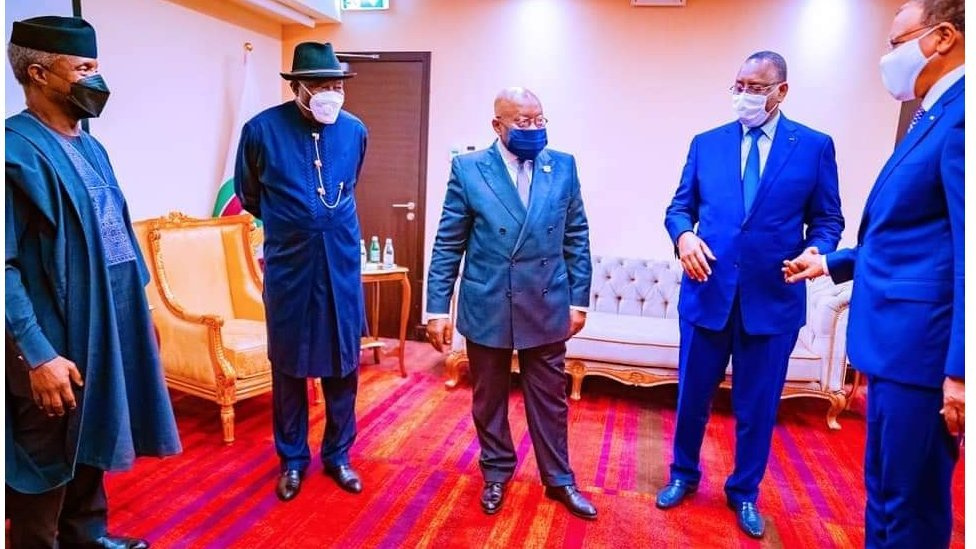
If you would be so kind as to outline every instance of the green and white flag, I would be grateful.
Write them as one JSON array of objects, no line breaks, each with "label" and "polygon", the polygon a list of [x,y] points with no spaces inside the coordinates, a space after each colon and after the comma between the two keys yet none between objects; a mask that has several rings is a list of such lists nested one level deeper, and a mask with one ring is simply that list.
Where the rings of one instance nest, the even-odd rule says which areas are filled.
[{"label": "green and white flag", "polygon": [[[241,204],[234,192],[234,170],[241,131],[244,124],[261,110],[256,95],[256,90],[253,80],[250,58],[252,47],[250,43],[246,43],[243,64],[243,77],[240,94],[225,160],[225,166],[213,209],[213,217],[219,217],[239,214],[243,212]],[[260,227],[260,220],[256,223]]]}]

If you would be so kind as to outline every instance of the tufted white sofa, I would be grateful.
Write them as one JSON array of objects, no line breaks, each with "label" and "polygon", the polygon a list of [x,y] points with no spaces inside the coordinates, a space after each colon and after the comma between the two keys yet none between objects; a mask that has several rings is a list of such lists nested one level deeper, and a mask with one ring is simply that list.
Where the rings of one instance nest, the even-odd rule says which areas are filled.
[{"label": "tufted white sofa", "polygon": [[[602,376],[632,385],[647,387],[677,382],[679,341],[677,306],[682,272],[678,262],[595,256],[590,307],[585,328],[567,342],[566,370],[572,379],[571,399],[581,399],[582,380],[587,376]],[[844,386],[846,371],[846,325],[851,283],[836,285],[825,277],[808,283],[807,323],[801,330],[788,366],[787,379],[782,398],[812,397],[830,401],[827,423],[832,430],[841,428],[836,418],[846,405]],[[462,367],[467,363],[463,337],[456,333],[452,352],[447,359],[448,387],[456,387]],[[729,366],[724,387],[730,386],[731,370]],[[517,370],[517,361],[513,356],[513,370]]]}]

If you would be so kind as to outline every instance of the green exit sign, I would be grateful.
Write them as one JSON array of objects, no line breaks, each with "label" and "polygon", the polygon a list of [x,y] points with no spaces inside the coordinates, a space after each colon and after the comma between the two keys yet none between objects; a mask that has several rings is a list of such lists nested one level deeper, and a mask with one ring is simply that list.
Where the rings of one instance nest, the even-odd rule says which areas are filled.
[{"label": "green exit sign", "polygon": [[344,10],[384,10],[389,8],[389,0],[342,0],[342,6]]}]

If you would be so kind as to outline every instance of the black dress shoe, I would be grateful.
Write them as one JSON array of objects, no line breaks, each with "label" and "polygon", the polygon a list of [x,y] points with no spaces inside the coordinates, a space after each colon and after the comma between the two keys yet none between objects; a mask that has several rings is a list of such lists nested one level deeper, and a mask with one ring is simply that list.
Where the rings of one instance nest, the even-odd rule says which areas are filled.
[{"label": "black dress shoe", "polygon": [[573,514],[581,518],[592,520],[597,517],[597,511],[590,501],[579,491],[575,485],[567,485],[569,486],[550,487],[546,487],[545,494],[548,498],[555,500],[561,503]]},{"label": "black dress shoe", "polygon": [[299,470],[287,470],[280,475],[276,488],[276,494],[279,500],[284,501],[289,501],[295,498],[301,490],[302,474]]},{"label": "black dress shoe", "polygon": [[665,510],[677,506],[686,496],[695,492],[698,486],[683,480],[675,479],[668,483],[659,493],[656,500],[656,507]]},{"label": "black dress shoe", "polygon": [[323,470],[326,475],[334,479],[337,484],[345,491],[356,494],[361,493],[363,488],[360,478],[356,472],[348,465],[342,465],[337,467],[325,466]]},{"label": "black dress shoe", "polygon": [[738,526],[745,533],[752,538],[759,539],[764,536],[764,520],[755,503],[751,502],[742,502],[736,505],[730,500],[727,500],[728,505],[736,514]]},{"label": "black dress shoe", "polygon": [[86,543],[75,544],[67,542],[59,542],[58,546],[64,549],[148,549],[150,546],[149,542],[143,539],[119,536],[106,535]]},{"label": "black dress shoe", "polygon": [[481,498],[481,506],[485,514],[492,515],[498,512],[503,504],[505,492],[505,483],[487,481],[485,482]]}]

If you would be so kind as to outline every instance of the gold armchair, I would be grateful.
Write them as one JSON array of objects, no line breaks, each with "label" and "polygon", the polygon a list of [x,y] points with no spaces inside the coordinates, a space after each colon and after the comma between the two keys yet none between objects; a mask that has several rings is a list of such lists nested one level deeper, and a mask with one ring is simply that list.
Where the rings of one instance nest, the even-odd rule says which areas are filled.
[{"label": "gold armchair", "polygon": [[262,299],[263,280],[253,253],[253,218],[247,215],[210,219],[194,219],[174,211],[167,217],[137,222],[134,226],[153,279],[146,291],[160,339],[160,354],[167,385],[171,388],[213,401],[220,406],[224,442],[231,443],[234,439],[234,405],[237,401],[268,392],[271,388],[271,372],[268,358],[264,309]]}]

